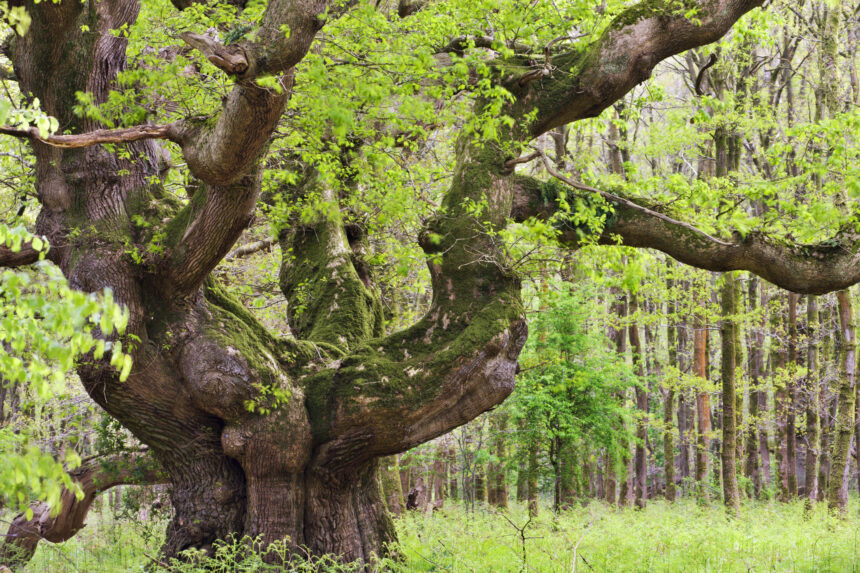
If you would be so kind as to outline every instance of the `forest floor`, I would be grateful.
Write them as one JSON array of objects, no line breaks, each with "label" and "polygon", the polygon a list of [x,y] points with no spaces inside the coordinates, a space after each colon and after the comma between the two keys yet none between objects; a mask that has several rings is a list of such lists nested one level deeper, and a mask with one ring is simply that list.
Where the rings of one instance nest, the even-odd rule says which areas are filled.
[{"label": "forest floor", "polygon": [[[505,572],[743,572],[860,572],[860,502],[853,496],[845,519],[834,518],[820,505],[806,515],[803,503],[746,503],[737,519],[729,519],[720,505],[700,506],[690,499],[678,502],[651,501],[645,510],[618,510],[601,503],[577,506],[556,515],[542,508],[541,516],[530,521],[523,507],[515,506],[504,512],[487,508],[470,511],[450,502],[440,511],[431,513],[411,512],[397,521],[403,559],[396,571]],[[105,508],[90,515],[90,525],[72,540],[62,545],[40,544],[36,555],[24,572],[107,572],[140,571],[157,556],[165,521],[117,517]],[[228,572],[258,570],[252,562],[233,557],[213,570]],[[299,569],[303,571],[336,571],[341,569],[321,566]],[[182,572],[202,569],[181,567]]]}]

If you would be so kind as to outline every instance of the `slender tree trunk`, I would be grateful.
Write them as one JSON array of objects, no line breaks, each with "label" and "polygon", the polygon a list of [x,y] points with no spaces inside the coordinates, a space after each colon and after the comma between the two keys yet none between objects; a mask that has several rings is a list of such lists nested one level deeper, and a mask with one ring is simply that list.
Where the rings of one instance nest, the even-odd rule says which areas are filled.
[{"label": "slender tree trunk", "polygon": [[736,423],[737,419],[735,411],[736,403],[735,373],[736,367],[736,351],[737,281],[733,273],[724,273],[721,294],[721,304],[722,318],[721,322],[722,388],[722,401],[723,405],[722,430],[723,441],[722,454],[723,482],[724,501],[729,513],[736,516],[740,507],[740,500],[737,477],[737,430]]},{"label": "slender tree trunk", "polygon": [[388,511],[395,515],[401,515],[405,509],[405,502],[400,477],[397,456],[391,456],[380,460],[379,469],[381,483],[384,497]]},{"label": "slender tree trunk", "polygon": [[[636,437],[637,438],[634,458],[635,476],[635,506],[640,509],[645,508],[647,497],[647,467],[648,463],[646,446],[648,418],[648,395],[644,367],[645,359],[639,334],[638,323],[632,320],[629,327],[629,335],[631,350],[633,354],[634,366],[638,377],[635,392],[637,408]],[[630,305],[630,313],[635,316],[639,309],[637,296],[632,295]]]},{"label": "slender tree trunk", "polygon": [[597,458],[596,465],[596,469],[592,485],[592,488],[594,492],[593,497],[600,500],[606,500],[606,494],[605,489],[607,472],[606,471],[606,462],[604,454],[600,454]]},{"label": "slender tree trunk", "polygon": [[539,508],[538,502],[539,498],[538,481],[538,453],[539,445],[536,438],[530,442],[528,446],[527,490],[528,512],[531,517],[537,517]]},{"label": "slender tree trunk", "polygon": [[[627,314],[627,304],[626,295],[617,287],[612,287],[611,292],[613,297],[610,314],[615,322],[609,326],[609,337],[614,346],[616,353],[621,360],[625,360],[627,339],[624,324]],[[619,459],[615,459],[614,454],[611,465],[611,471],[616,473],[612,477],[612,482],[607,487],[607,491],[614,499],[616,488],[615,483],[620,469],[623,468],[625,478],[619,483],[617,500],[618,506],[625,505],[629,502],[630,481],[629,477],[630,463],[631,459],[629,454],[630,446],[626,439],[621,445]],[[618,392],[617,398],[621,403],[625,402],[623,392]],[[619,419],[616,424],[626,431],[623,421]]]},{"label": "slender tree trunk", "polygon": [[788,493],[791,498],[796,498],[798,494],[797,463],[797,440],[796,413],[798,409],[798,395],[796,378],[799,362],[797,334],[797,306],[800,295],[790,292],[788,296],[788,336],[789,340],[788,355],[788,371],[789,377],[786,390],[788,398],[788,409],[786,419],[786,456]]},{"label": "slender tree trunk", "polygon": [[[755,342],[757,338],[755,325],[749,325],[746,331],[746,340],[750,379],[749,392],[749,418],[746,435],[746,454],[744,466],[744,472],[749,481],[751,489],[749,496],[759,498],[761,493],[761,470],[759,462],[758,433],[758,428],[760,424],[759,395],[759,380],[761,373],[761,349]],[[746,298],[750,313],[754,313],[758,303],[757,280],[751,276],[748,286]]]},{"label": "slender tree trunk", "polygon": [[459,500],[458,473],[456,450],[453,446],[449,445],[448,444],[446,452],[446,459],[449,475],[449,482],[448,489],[449,497],[453,500]]},{"label": "slender tree trunk", "polygon": [[[818,479],[818,502],[826,502],[829,488],[829,480],[831,465],[831,456],[834,440],[834,431],[838,405],[838,393],[832,393],[826,377],[822,375],[819,389],[821,440]],[[824,332],[835,332],[835,336],[824,337],[821,352],[821,363],[826,365],[829,361],[838,366],[840,359],[839,343],[833,339],[839,339],[838,325],[833,326],[834,320],[838,323],[838,312],[834,315],[832,304],[826,304],[819,315],[820,328]],[[838,306],[838,300],[834,303]]]},{"label": "slender tree trunk", "polygon": [[486,473],[486,469],[484,463],[476,463],[475,466],[474,491],[475,500],[482,504],[487,502]]},{"label": "slender tree trunk", "polygon": [[[683,484],[687,485],[690,475],[690,440],[693,418],[688,389],[681,389],[678,393],[677,419],[678,423],[679,444],[678,469]],[[677,319],[677,359],[675,363],[681,373],[689,374],[690,362],[687,355],[688,333],[687,313],[683,312]],[[681,289],[689,290],[689,281],[681,281]]]},{"label": "slender tree trunk", "polygon": [[605,480],[604,491],[604,499],[607,504],[614,505],[616,502],[616,495],[618,486],[617,481],[618,469],[615,463],[616,457],[610,452],[606,452],[604,455]]},{"label": "slender tree trunk", "polygon": [[828,488],[828,504],[830,508],[844,511],[847,501],[846,475],[848,467],[852,436],[854,432],[856,391],[855,387],[856,363],[855,330],[851,296],[847,289],[837,292],[839,322],[840,374],[838,404],[838,410],[835,427],[835,437],[832,456],[832,465]]},{"label": "slender tree trunk", "polygon": [[528,498],[528,470],[526,464],[521,464],[518,469],[516,488],[516,499],[518,503],[526,502]]},{"label": "slender tree trunk", "polygon": [[495,461],[489,465],[489,476],[490,484],[488,488],[488,493],[492,491],[492,499],[488,494],[488,503],[500,508],[506,508],[508,504],[508,494],[505,476],[506,458],[506,437],[507,419],[504,415],[498,414],[493,416],[490,428],[492,444],[491,446]]},{"label": "slender tree trunk", "polygon": [[806,499],[810,502],[816,501],[818,497],[818,461],[820,448],[819,423],[819,381],[817,344],[815,338],[818,334],[818,309],[815,295],[810,295],[807,299],[807,366],[806,389],[806,429],[807,449],[805,475],[805,491]]},{"label": "slender tree trunk", "polygon": [[[770,459],[769,437],[768,426],[765,422],[768,411],[768,392],[766,388],[759,388],[757,402],[760,419],[758,426],[759,452],[761,463],[762,486],[770,487],[772,482],[772,472]],[[756,370],[761,380],[766,374],[764,358],[765,346],[765,330],[768,323],[767,318],[767,311],[768,299],[767,290],[763,281],[759,281],[760,287],[760,305],[763,311],[761,324],[755,336],[754,345],[756,352]]]},{"label": "slender tree trunk", "polygon": [[[709,463],[709,452],[711,425],[711,417],[709,393],[700,389],[697,393],[696,400],[697,430],[697,437],[695,467],[695,477],[697,484],[697,494],[701,502],[707,502],[709,497],[707,484]],[[694,375],[705,381],[707,380],[707,324],[698,313],[694,321],[694,336],[693,369]]]},{"label": "slender tree trunk", "polygon": [[401,490],[405,496],[412,489],[412,462],[408,454],[399,455],[399,460],[397,465],[401,484]]},{"label": "slender tree trunk", "polygon": [[446,456],[446,445],[441,441],[437,444],[435,457],[433,461],[433,509],[441,509],[447,496],[448,470]]},{"label": "slender tree trunk", "polygon": [[[659,331],[646,324],[644,331],[646,344],[646,361],[647,387],[650,394],[650,381],[662,378],[663,372],[657,349],[659,342]],[[660,490],[659,477],[657,477],[651,487],[646,489],[646,498],[653,498]],[[669,423],[669,429],[664,431],[662,438],[668,433],[671,442],[672,436],[672,419],[673,407],[668,409]],[[663,309],[658,309],[656,304],[652,302],[647,306],[650,315],[656,314]],[[674,473],[674,449],[672,448],[668,457],[668,462],[672,467],[671,473]],[[648,439],[646,452],[650,452],[653,457],[655,453]],[[646,456],[646,479],[648,465]],[[650,405],[646,402],[646,407],[650,409]],[[646,426],[646,440],[648,435]],[[664,406],[664,418],[666,412]],[[664,443],[664,454],[665,452],[665,441]]]},{"label": "slender tree trunk", "polygon": [[[779,499],[784,502],[788,501],[791,497],[791,491],[789,485],[789,426],[790,404],[789,396],[790,384],[784,380],[777,383],[774,392],[775,411],[777,427],[777,461],[779,480]],[[777,336],[776,340],[785,341],[788,336],[786,327],[789,323],[787,315],[787,306],[784,299],[784,293],[777,297],[777,304],[769,308],[771,329]],[[785,376],[788,363],[788,350],[785,342],[772,342],[769,355],[770,372],[773,377]]]},{"label": "slender tree trunk", "polygon": [[677,413],[679,440],[679,454],[678,458],[679,466],[679,473],[682,483],[686,483],[691,474],[690,465],[690,446],[691,424],[692,415],[687,391],[683,390],[678,393],[678,402]]},{"label": "slender tree trunk", "polygon": [[[577,472],[576,464],[577,460],[576,452],[577,448],[568,440],[559,440],[558,453],[559,468],[558,483],[558,501],[556,511],[562,510],[570,507],[577,496],[583,496],[587,494],[579,487],[579,483],[586,482],[590,479],[591,466],[586,462],[582,472]],[[582,474],[582,479],[577,479],[581,476],[578,474]]]},{"label": "slender tree trunk", "polygon": [[674,409],[674,389],[666,389],[664,393],[663,416],[664,429],[663,434],[664,464],[665,486],[665,496],[668,501],[674,501],[676,497],[675,480],[675,472],[673,430],[672,426]]}]

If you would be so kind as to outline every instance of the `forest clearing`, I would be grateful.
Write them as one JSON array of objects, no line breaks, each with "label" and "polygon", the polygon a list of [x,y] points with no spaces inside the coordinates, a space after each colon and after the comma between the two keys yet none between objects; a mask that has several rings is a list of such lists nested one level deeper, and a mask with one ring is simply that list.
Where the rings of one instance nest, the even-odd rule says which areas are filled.
[{"label": "forest clearing", "polygon": [[0,0],[0,571],[860,571],[860,403],[856,333],[860,271],[860,0]]}]

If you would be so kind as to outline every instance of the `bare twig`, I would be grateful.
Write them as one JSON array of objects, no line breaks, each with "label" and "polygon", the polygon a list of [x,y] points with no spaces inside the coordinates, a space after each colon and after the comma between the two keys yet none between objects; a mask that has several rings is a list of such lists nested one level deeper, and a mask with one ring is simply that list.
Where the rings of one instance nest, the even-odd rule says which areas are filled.
[{"label": "bare twig", "polygon": [[147,139],[167,139],[178,143],[179,137],[179,131],[176,124],[161,124],[159,125],[141,125],[127,128],[113,129],[100,129],[80,134],[68,135],[54,135],[43,137],[38,129],[34,127],[23,129],[15,128],[8,126],[0,126],[0,134],[29,139],[60,148],[80,148],[103,144],[122,144]]},{"label": "bare twig", "polygon": [[[573,549],[572,564],[571,573],[576,573],[577,554],[578,548],[583,540],[586,534],[594,522],[593,518],[586,526],[582,534]],[[591,568],[591,567],[582,555],[580,555],[585,563]]]},{"label": "bare twig", "polygon": [[153,557],[147,553],[143,551],[143,555],[151,560],[152,562],[161,567],[169,570],[170,566],[166,563],[165,562]]},{"label": "bare twig", "polygon": [[526,536],[526,531],[534,517],[530,514],[528,519],[523,526],[519,526],[508,517],[505,513],[499,512],[498,515],[501,515],[512,527],[516,529],[520,538],[523,565],[522,572],[528,568],[527,561],[527,552],[526,541],[531,538]]},{"label": "bare twig", "polygon": [[527,163],[539,157],[541,153],[537,152],[515,158],[509,159],[503,164],[506,169],[512,169],[517,165]]}]

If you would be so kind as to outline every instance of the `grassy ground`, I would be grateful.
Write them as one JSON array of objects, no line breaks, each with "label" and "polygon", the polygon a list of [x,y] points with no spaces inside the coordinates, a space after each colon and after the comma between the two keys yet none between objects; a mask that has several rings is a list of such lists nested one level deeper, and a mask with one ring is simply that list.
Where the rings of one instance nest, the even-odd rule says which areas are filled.
[{"label": "grassy ground", "polygon": [[[775,503],[746,505],[737,520],[728,519],[720,506],[700,507],[688,500],[671,505],[659,501],[651,502],[645,511],[617,510],[598,503],[577,507],[556,516],[547,511],[530,523],[522,508],[516,507],[503,514],[485,509],[470,513],[453,504],[434,514],[411,513],[398,521],[403,563],[394,567],[399,571],[503,572],[508,571],[577,572],[860,572],[860,507],[855,497],[844,520],[833,518],[821,506],[805,517],[802,502],[785,505]],[[89,526],[71,541],[61,545],[41,544],[26,572],[100,572],[141,571],[157,554],[163,523],[116,520],[105,510],[91,517]],[[226,572],[255,570],[255,561],[233,560],[214,569]],[[335,570],[322,565],[317,570]]]}]

